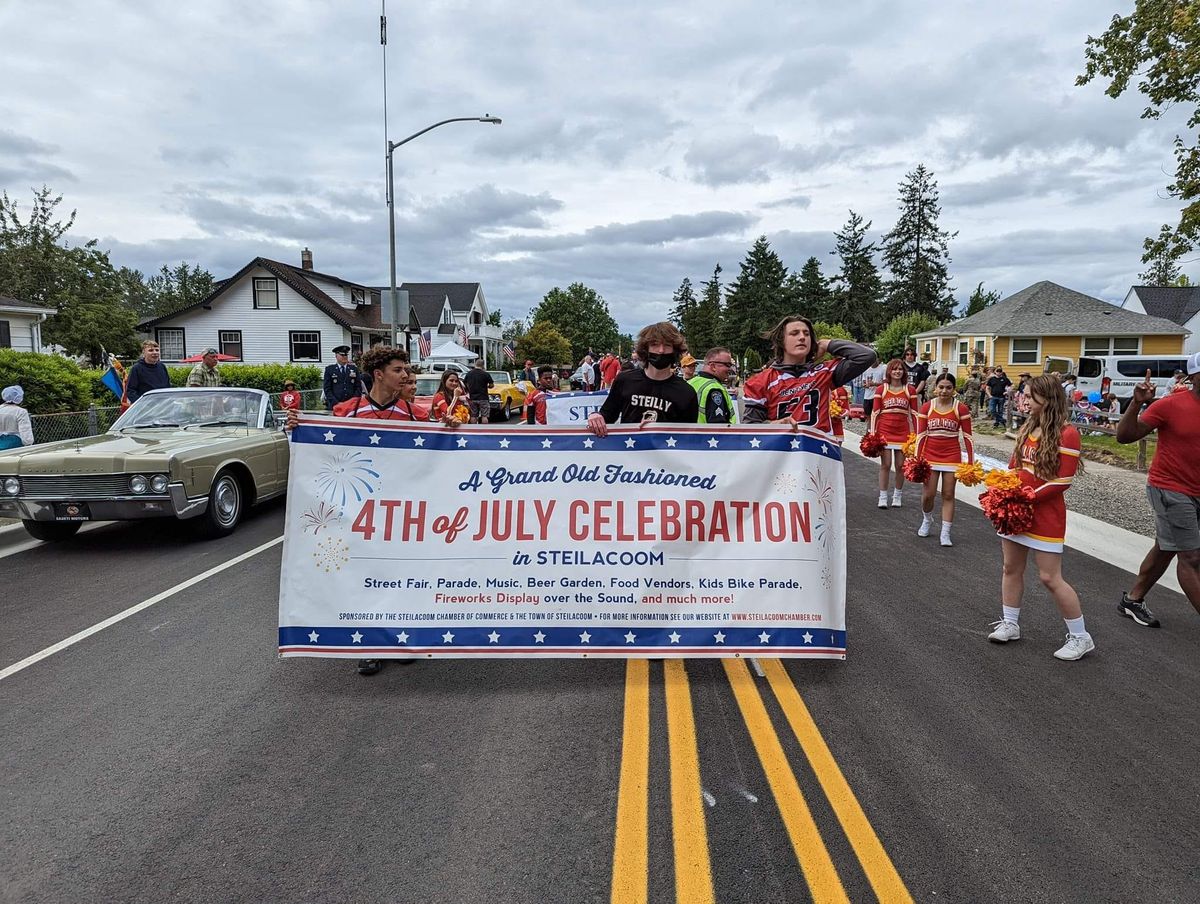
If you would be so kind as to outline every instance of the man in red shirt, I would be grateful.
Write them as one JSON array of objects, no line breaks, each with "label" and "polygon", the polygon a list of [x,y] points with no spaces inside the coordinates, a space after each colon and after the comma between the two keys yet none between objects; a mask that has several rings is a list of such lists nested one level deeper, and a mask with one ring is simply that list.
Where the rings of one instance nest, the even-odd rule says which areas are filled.
[{"label": "man in red shirt", "polygon": [[602,388],[610,388],[621,370],[621,360],[610,352],[600,361]]},{"label": "man in red shirt", "polygon": [[537,372],[537,383],[526,398],[525,402],[527,423],[531,425],[538,424],[546,425],[546,403],[548,397],[559,390],[558,381],[553,365],[542,365]]},{"label": "man in red shirt", "polygon": [[1134,388],[1132,401],[1125,410],[1117,427],[1117,441],[1123,443],[1134,442],[1157,430],[1157,447],[1148,477],[1147,493],[1156,517],[1156,543],[1143,562],[1133,587],[1123,595],[1118,611],[1144,626],[1159,627],[1159,622],[1145,605],[1145,594],[1165,571],[1173,557],[1178,557],[1177,575],[1181,588],[1195,609],[1200,613],[1200,453],[1200,352],[1187,359],[1187,376],[1191,391],[1171,393],[1142,411],[1142,406],[1154,400],[1155,390],[1149,370],[1145,381]]}]

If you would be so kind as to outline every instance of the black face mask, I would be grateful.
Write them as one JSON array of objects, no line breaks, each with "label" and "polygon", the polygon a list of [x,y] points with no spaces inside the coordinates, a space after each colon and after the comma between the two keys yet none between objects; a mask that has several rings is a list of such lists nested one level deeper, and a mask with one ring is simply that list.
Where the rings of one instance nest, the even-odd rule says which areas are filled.
[{"label": "black face mask", "polygon": [[646,358],[647,363],[659,369],[666,369],[674,366],[677,360],[677,356],[673,353],[649,353]]}]

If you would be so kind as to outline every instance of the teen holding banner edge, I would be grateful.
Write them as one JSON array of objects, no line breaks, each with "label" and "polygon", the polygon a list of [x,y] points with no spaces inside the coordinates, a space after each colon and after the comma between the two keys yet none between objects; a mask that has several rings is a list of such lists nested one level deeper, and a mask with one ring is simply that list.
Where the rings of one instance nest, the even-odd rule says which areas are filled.
[{"label": "teen holding banner edge", "polygon": [[697,423],[699,414],[698,397],[688,382],[674,372],[681,357],[687,350],[686,342],[681,332],[670,322],[659,322],[643,328],[636,339],[634,351],[646,364],[644,370],[632,369],[618,374],[600,410],[592,413],[587,420],[588,430],[601,438],[608,435],[608,423]]},{"label": "teen holding banner edge", "polygon": [[789,315],[761,336],[771,342],[774,360],[747,380],[744,387],[745,403],[743,423],[785,423],[797,427],[811,427],[831,434],[833,427],[829,412],[829,402],[833,389],[848,383],[872,365],[876,357],[873,348],[847,340],[818,338],[809,319],[799,315]]},{"label": "teen holding banner edge", "polygon": [[[402,350],[387,346],[378,346],[365,353],[362,359],[361,369],[372,376],[372,384],[366,395],[358,396],[337,404],[333,410],[333,416],[383,420],[416,421],[429,421],[430,412],[414,403],[417,382],[408,362],[408,355]],[[358,674],[366,676],[377,674],[383,667],[384,659],[365,659],[357,661]],[[289,408],[286,429],[290,431],[299,424],[299,412]],[[459,422],[448,409],[441,419],[441,423],[449,427],[458,427]]]}]

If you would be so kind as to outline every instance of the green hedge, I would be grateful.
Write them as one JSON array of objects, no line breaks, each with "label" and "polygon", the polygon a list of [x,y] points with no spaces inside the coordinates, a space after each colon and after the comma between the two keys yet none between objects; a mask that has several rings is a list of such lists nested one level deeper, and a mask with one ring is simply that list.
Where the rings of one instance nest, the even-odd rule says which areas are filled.
[{"label": "green hedge", "polygon": [[[0,349],[0,386],[21,385],[25,394],[24,405],[32,414],[85,410],[92,397],[90,380],[74,361],[60,356]],[[105,390],[111,400],[113,395]]]},{"label": "green hedge", "polygon": [[[219,364],[218,368],[224,386],[254,388],[273,393],[282,392],[285,380],[293,380],[299,390],[320,389],[323,381],[323,370],[320,366],[288,364],[267,364],[257,365]],[[114,404],[115,398],[108,388],[100,381],[105,371],[101,370],[85,371],[91,391],[91,397],[96,404],[107,405]],[[167,367],[172,386],[184,386],[194,365],[181,365]]]}]

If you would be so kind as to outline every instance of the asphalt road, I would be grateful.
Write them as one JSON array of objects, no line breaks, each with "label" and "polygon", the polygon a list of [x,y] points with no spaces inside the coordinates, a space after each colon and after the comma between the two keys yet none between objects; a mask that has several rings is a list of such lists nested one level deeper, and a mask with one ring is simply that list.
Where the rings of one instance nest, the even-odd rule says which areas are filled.
[{"label": "asphalt road", "polygon": [[[280,547],[276,544],[0,681],[0,900],[13,902],[326,901],[570,902],[636,900],[643,886],[649,902],[704,901],[710,874],[713,900],[733,902],[916,900],[962,902],[1200,902],[1199,618],[1180,595],[1157,589],[1151,598],[1166,627],[1142,630],[1114,612],[1128,574],[1068,549],[1063,570],[1080,592],[1097,651],[1076,664],[1052,658],[1064,630],[1044,592],[1030,583],[1021,642],[997,647],[984,639],[999,606],[998,544],[979,511],[960,505],[953,550],[916,537],[917,499],[910,487],[903,510],[875,510],[874,466],[849,455],[849,652],[847,661],[767,663],[768,677],[716,659],[631,666],[621,661],[439,661],[391,666],[365,680],[346,662],[275,658]],[[260,510],[229,539],[202,543],[181,526],[113,525],[5,556],[17,536],[0,536],[0,669],[275,539],[282,531],[282,506]],[[645,813],[645,856],[637,857],[638,814]]]}]

